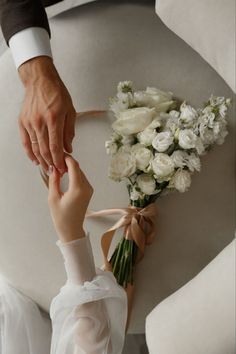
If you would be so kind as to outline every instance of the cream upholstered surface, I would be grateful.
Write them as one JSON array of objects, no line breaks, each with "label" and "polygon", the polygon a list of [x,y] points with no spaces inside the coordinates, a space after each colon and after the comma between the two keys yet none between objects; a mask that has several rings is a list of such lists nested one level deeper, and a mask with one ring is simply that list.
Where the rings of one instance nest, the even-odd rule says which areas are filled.
[{"label": "cream upholstered surface", "polygon": [[[108,98],[115,93],[117,81],[128,79],[133,80],[137,88],[156,86],[166,90],[171,90],[197,106],[212,93],[232,97],[232,92],[224,82],[208,64],[188,46],[164,26],[156,15],[154,2],[128,1],[96,1],[61,15],[51,21],[52,37],[52,46],[56,65],[72,96],[77,110],[98,109],[107,108]],[[233,239],[235,207],[234,196],[234,118],[231,110],[230,133],[224,145],[216,148],[203,158],[202,173],[194,176],[192,188],[188,193],[169,196],[159,201],[159,215],[157,221],[157,236],[153,245],[148,247],[144,261],[137,267],[136,278],[136,294],[130,329],[132,333],[144,332],[145,317],[158,303],[193,277]],[[55,245],[56,237],[49,215],[47,205],[47,191],[40,179],[38,171],[27,159],[20,144],[17,123],[17,119],[23,96],[23,90],[19,82],[9,50],[0,59],[0,173],[1,177],[0,190],[0,271],[19,289],[31,297],[44,309],[48,309],[50,301],[64,281],[65,276],[61,257]],[[89,208],[95,210],[111,207],[123,207],[128,204],[127,193],[124,184],[116,184],[107,178],[108,158],[105,153],[104,142],[109,135],[111,117],[104,115],[100,117],[90,117],[82,119],[77,123],[74,145],[74,153],[96,190]],[[87,221],[86,225],[90,232],[97,265],[101,265],[100,237],[102,233],[115,219]]]},{"label": "cream upholstered surface", "polygon": [[234,0],[229,0],[225,1],[219,0],[179,0],[178,3],[174,0],[158,0],[156,3],[156,12],[167,26],[190,45],[194,49],[218,72],[235,92],[236,88],[236,73],[235,69],[236,61],[236,31],[235,14],[236,6]]},{"label": "cream upholstered surface", "polygon": [[148,316],[146,322],[146,336],[149,352],[149,354],[201,354],[205,353],[210,354],[234,354],[236,349],[235,342],[235,241],[233,241],[205,268],[192,280],[172,295],[159,304]]}]

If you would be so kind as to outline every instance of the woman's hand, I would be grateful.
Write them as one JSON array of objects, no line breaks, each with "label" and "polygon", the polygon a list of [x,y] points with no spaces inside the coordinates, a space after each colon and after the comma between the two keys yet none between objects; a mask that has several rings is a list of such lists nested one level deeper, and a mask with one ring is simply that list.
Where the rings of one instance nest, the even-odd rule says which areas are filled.
[{"label": "woman's hand", "polygon": [[53,222],[59,237],[62,242],[67,242],[86,236],[83,227],[84,218],[91,198],[93,193],[93,189],[83,172],[81,170],[77,161],[69,155],[66,155],[65,160],[68,169],[69,181],[69,185],[68,190],[63,194],[60,187],[60,173],[52,166],[50,167],[49,180],[49,190],[48,201]]}]

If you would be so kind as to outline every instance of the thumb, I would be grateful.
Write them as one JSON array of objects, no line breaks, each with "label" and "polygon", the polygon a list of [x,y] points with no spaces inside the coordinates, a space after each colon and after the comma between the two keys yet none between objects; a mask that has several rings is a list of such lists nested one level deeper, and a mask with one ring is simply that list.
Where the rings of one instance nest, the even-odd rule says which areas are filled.
[{"label": "thumb", "polygon": [[49,179],[48,183],[49,191],[49,198],[52,197],[58,197],[58,199],[61,195],[60,182],[60,175],[59,173],[53,165],[52,164],[49,168]]}]

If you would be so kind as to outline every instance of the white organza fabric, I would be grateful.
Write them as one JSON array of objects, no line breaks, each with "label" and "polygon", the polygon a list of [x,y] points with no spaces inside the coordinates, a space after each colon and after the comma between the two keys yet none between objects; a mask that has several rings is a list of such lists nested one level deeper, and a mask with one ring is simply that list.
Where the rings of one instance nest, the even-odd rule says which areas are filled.
[{"label": "white organza fabric", "polygon": [[14,289],[4,278],[0,278],[0,354],[44,354],[49,353],[50,349],[51,333],[51,327],[50,320],[47,318],[42,316],[36,304],[31,300]]},{"label": "white organza fabric", "polygon": [[121,354],[124,342],[127,313],[127,300],[125,292],[117,283],[112,273],[95,269],[89,236],[65,244],[57,243],[64,257],[67,280],[65,285],[51,303],[50,314],[52,322],[52,333],[49,319],[43,317],[35,303],[30,299],[16,291],[5,279],[0,279],[0,354],[114,354]]},{"label": "white organza fabric", "polygon": [[64,244],[60,242],[57,243],[63,255],[65,262],[65,267],[67,274],[67,282],[58,295],[53,299],[50,310],[50,314],[52,321],[53,330],[51,350],[51,354],[121,354],[124,342],[127,313],[127,300],[125,290],[117,285],[116,280],[111,272],[102,271],[95,268],[89,236]]}]

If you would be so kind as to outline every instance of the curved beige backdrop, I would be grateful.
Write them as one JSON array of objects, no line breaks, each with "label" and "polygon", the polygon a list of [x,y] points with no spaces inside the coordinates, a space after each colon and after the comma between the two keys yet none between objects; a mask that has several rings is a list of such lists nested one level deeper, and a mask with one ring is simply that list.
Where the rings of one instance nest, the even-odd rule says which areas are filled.
[{"label": "curved beige backdrop", "polygon": [[[219,95],[232,96],[232,92],[210,66],[197,54],[163,25],[155,13],[154,2],[132,2],[112,3],[105,0],[86,5],[51,20],[52,36],[52,46],[56,65],[71,93],[77,110],[98,109],[107,108],[108,98],[115,93],[117,81],[128,79],[134,80],[137,89],[149,85],[172,91],[185,98],[197,106],[212,93]],[[234,202],[234,166],[233,116],[230,125],[230,133],[224,146],[216,148],[202,159],[202,172],[194,176],[191,190],[185,194],[176,194],[159,200],[158,232],[154,244],[147,249],[145,260],[138,266],[136,276],[136,295],[130,329],[134,333],[144,332],[144,318],[155,305],[190,279],[233,239],[235,207]],[[48,310],[51,299],[63,284],[65,276],[61,257],[55,245],[56,235],[52,226],[47,207],[47,191],[40,179],[38,171],[27,159],[20,144],[17,123],[17,118],[24,93],[18,79],[9,50],[0,59],[0,271],[20,290],[34,299],[39,305]],[[110,118],[104,115],[96,118],[89,117],[80,120],[76,127],[76,138],[74,142],[74,153],[95,188],[95,193],[90,206],[94,210],[111,207],[125,207],[128,203],[126,188],[123,183],[117,184],[107,178],[108,158],[105,153],[104,143],[110,133]],[[114,219],[87,222],[90,232],[97,265],[101,265],[100,237],[103,231],[113,223]]]}]

